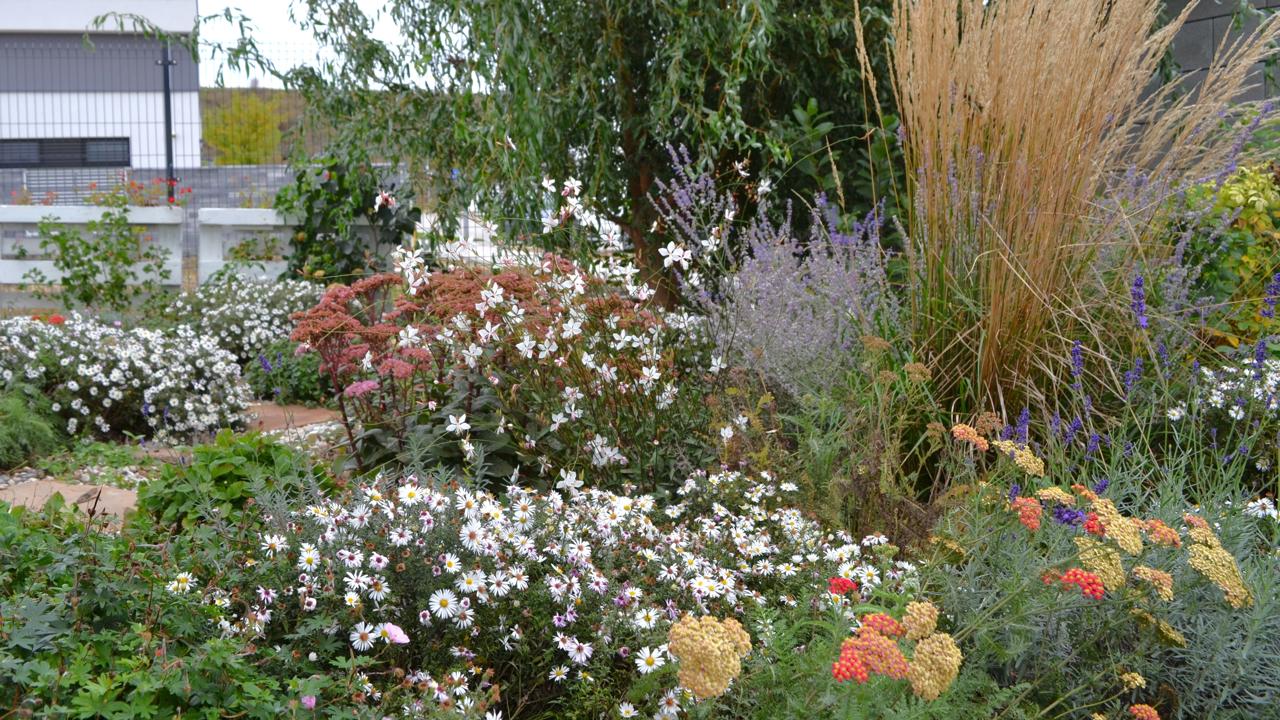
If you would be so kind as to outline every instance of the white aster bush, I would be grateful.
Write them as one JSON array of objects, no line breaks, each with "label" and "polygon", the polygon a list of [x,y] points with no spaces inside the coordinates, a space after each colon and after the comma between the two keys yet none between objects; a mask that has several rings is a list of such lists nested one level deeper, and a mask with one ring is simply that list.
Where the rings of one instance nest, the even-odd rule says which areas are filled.
[{"label": "white aster bush", "polygon": [[74,314],[59,325],[23,317],[0,321],[0,383],[7,385],[19,383],[37,387],[53,401],[53,411],[64,419],[68,434],[83,432],[102,437],[118,437],[130,432],[163,441],[178,439],[239,423],[249,400],[234,356],[212,339],[185,325],[164,331],[141,328],[127,328]]},{"label": "white aster bush", "polygon": [[187,324],[203,336],[211,338],[222,348],[232,353],[241,364],[257,362],[261,354],[273,343],[288,338],[293,328],[291,314],[307,309],[317,302],[323,289],[315,283],[286,279],[268,281],[245,279],[234,273],[217,274],[193,292],[181,294],[174,302],[170,310],[179,323]]},{"label": "white aster bush", "polygon": [[[243,552],[244,586],[208,588],[207,596],[222,614],[218,622],[223,634],[276,645],[297,658],[375,658],[374,668],[432,689],[440,686],[457,663],[478,663],[493,670],[507,706],[599,703],[591,715],[676,717],[695,700],[676,678],[679,663],[667,648],[669,627],[684,615],[750,618],[767,609],[822,613],[843,600],[822,591],[833,574],[857,579],[863,593],[897,591],[914,584],[914,567],[890,562],[889,555],[867,551],[845,534],[828,532],[787,502],[795,488],[765,473],[725,472],[695,474],[680,488],[675,505],[650,495],[591,488],[541,492],[514,484],[497,494],[470,487],[441,473],[378,476],[333,497],[317,496],[303,506],[273,511],[257,546]],[[873,548],[885,539],[875,536],[864,543]]]}]

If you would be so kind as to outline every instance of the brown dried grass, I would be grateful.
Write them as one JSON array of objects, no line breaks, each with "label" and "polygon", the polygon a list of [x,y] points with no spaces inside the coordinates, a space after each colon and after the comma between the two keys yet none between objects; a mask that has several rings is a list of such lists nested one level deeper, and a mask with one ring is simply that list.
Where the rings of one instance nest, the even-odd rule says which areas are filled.
[{"label": "brown dried grass", "polygon": [[1161,203],[1119,208],[1102,201],[1110,182],[1135,167],[1170,187],[1211,174],[1229,154],[1234,135],[1220,131],[1222,116],[1248,87],[1249,70],[1267,58],[1280,34],[1280,17],[1220,49],[1199,90],[1180,96],[1178,83],[1156,84],[1158,65],[1194,4],[1161,28],[1158,24],[1162,0],[895,0],[892,88],[905,129],[904,148],[909,187],[908,258],[914,271],[913,336],[939,375],[956,379],[951,395],[978,409],[1002,404],[1044,375],[1046,356],[1064,357],[1068,336],[1095,335],[1095,346],[1107,344],[1107,327],[1091,327],[1097,306],[1127,302],[1120,273],[1100,271],[1098,259],[1104,255],[1114,268],[1156,249],[1154,228]]}]

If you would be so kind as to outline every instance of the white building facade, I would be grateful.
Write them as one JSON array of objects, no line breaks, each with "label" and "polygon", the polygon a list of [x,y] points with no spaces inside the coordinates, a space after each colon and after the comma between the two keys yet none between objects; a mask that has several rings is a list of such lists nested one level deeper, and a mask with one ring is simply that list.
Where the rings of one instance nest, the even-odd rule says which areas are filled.
[{"label": "white building facade", "polygon": [[[111,13],[140,15],[167,32],[189,33],[197,23],[197,0],[61,0],[37,5],[27,0],[0,0],[0,170],[47,171],[72,168],[126,169],[163,171],[166,165],[164,102],[163,43],[135,32],[131,22],[109,18],[100,30],[93,27],[95,18]],[[174,47],[171,52],[170,79],[174,168],[200,167],[201,135],[198,64],[184,48]]]}]

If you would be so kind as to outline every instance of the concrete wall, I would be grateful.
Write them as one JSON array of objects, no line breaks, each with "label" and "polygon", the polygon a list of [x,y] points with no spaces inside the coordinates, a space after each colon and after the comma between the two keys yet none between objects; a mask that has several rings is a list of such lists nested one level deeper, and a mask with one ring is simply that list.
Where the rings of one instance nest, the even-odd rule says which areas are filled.
[{"label": "concrete wall", "polygon": [[[1201,0],[1193,9],[1174,43],[1173,55],[1181,70],[1191,83],[1195,83],[1203,78],[1216,52],[1225,38],[1238,37],[1240,32],[1254,29],[1257,24],[1250,24],[1238,29],[1233,26],[1233,14],[1240,0]],[[1259,65],[1254,71],[1251,82],[1255,85],[1242,100],[1258,100],[1280,96],[1280,90],[1273,81],[1269,86],[1264,83],[1263,68]],[[1280,11],[1280,0],[1248,0],[1254,7],[1264,11]],[[1177,16],[1192,0],[1169,0],[1167,5],[1169,17]]]}]

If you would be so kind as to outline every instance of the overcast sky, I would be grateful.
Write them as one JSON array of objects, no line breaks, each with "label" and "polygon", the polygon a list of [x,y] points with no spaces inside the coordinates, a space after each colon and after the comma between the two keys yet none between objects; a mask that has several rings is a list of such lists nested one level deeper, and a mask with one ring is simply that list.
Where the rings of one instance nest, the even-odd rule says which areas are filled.
[{"label": "overcast sky", "polygon": [[[318,48],[310,33],[301,29],[289,19],[290,4],[298,4],[300,15],[305,13],[305,4],[300,0],[241,0],[235,3],[224,0],[199,0],[199,11],[202,16],[221,14],[228,6],[251,19],[259,48],[278,66],[285,68],[307,63],[316,57]],[[220,20],[204,24],[201,30],[204,40],[225,44],[233,44],[239,38],[239,28],[234,24]],[[200,72],[202,86],[214,86],[221,64],[221,58],[210,61],[207,50],[202,54]],[[264,87],[278,87],[279,83],[270,78],[234,75],[229,71],[224,71],[223,80],[227,86],[249,86],[254,78]],[[381,17],[375,28],[375,36],[392,40],[399,38],[399,29],[387,17]],[[385,4],[383,0],[356,0],[367,14],[374,14]]]}]

